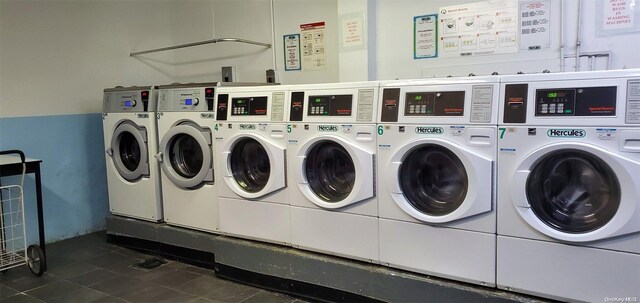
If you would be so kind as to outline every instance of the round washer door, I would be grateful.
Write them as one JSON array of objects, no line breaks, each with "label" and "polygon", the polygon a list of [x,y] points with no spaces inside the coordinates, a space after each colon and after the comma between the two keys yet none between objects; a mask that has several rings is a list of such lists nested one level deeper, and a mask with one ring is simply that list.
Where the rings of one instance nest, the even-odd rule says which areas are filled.
[{"label": "round washer door", "polygon": [[115,129],[112,136],[111,145],[107,152],[111,157],[115,167],[119,174],[126,180],[130,182],[134,182],[149,174],[147,136],[146,127],[139,126],[130,120],[125,120],[118,125]]},{"label": "round washer door", "polygon": [[640,230],[638,224],[630,221],[633,216],[638,216],[638,190],[634,185],[638,178],[629,173],[638,170],[638,164],[624,159],[612,153],[597,147],[579,143],[562,143],[544,147],[528,155],[517,169],[511,191],[512,200],[523,219],[532,227],[545,235],[561,240],[575,242],[593,241]]},{"label": "round washer door", "polygon": [[304,195],[313,203],[322,208],[334,209],[339,208],[370,198],[374,197],[374,173],[373,154],[339,137],[327,136],[320,136],[309,141],[302,146],[297,156],[296,177],[300,188]]},{"label": "round washer door", "polygon": [[400,148],[392,157],[388,167],[387,186],[395,203],[405,212],[420,221],[431,223],[445,223],[492,210],[493,166],[493,160],[474,153],[461,146],[445,140],[429,138],[414,141]]},{"label": "round washer door", "polygon": [[183,122],[171,127],[164,136],[160,144],[162,169],[165,174],[176,186],[189,189],[197,188],[208,182],[213,182],[212,155],[212,144],[211,131],[200,126],[190,121]]},{"label": "round washer door", "polygon": [[272,143],[260,136],[252,134],[242,134],[231,138],[223,148],[224,160],[224,179],[226,183],[234,193],[244,198],[251,199],[259,198],[273,192],[286,187],[285,160],[285,149]]}]

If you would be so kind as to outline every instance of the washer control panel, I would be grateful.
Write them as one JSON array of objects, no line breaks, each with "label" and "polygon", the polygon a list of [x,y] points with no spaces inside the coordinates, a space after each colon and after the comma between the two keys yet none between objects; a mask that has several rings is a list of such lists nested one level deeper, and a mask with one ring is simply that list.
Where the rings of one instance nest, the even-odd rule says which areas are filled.
[{"label": "washer control panel", "polygon": [[409,92],[405,94],[404,116],[464,116],[465,96],[465,91],[448,91],[446,92]]},{"label": "washer control panel", "polygon": [[353,95],[321,95],[309,96],[308,112],[307,113],[308,116],[351,116],[353,103]]},{"label": "washer control panel", "polygon": [[159,94],[158,111],[188,111],[204,112],[213,111],[214,88],[178,88],[174,89],[161,89]]},{"label": "washer control panel", "polygon": [[248,97],[232,98],[231,107],[231,116],[258,116],[267,115],[268,96],[256,96],[254,97]]},{"label": "washer control panel", "polygon": [[617,87],[613,86],[605,87],[564,88],[560,89],[536,89],[535,116],[615,116],[616,112],[616,101]]},{"label": "washer control panel", "polygon": [[141,91],[117,91],[105,92],[103,103],[103,112],[143,112],[152,111],[156,108],[149,108],[152,91],[148,90]]}]

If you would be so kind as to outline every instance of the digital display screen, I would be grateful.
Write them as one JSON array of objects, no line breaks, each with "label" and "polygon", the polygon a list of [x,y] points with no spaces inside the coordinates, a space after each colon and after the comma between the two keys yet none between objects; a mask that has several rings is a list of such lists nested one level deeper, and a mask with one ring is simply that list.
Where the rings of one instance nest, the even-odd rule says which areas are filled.
[{"label": "digital display screen", "polygon": [[130,107],[132,106],[132,102],[130,100],[126,100],[125,103],[125,107]]},{"label": "digital display screen", "polygon": [[185,99],[185,105],[192,105],[193,103],[193,99]]}]

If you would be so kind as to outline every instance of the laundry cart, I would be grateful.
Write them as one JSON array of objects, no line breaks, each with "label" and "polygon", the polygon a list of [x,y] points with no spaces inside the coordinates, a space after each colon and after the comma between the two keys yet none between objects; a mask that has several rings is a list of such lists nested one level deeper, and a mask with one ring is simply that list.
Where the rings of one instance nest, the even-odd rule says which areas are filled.
[{"label": "laundry cart", "polygon": [[23,186],[26,169],[25,156],[23,152],[18,150],[10,150],[6,151],[0,151],[0,155],[16,154],[19,155],[23,168],[23,172],[20,178],[20,185],[10,185],[0,186],[0,272],[19,266],[26,264],[31,272],[36,276],[40,276],[44,273],[45,267],[45,260],[43,250],[37,245],[31,245],[27,246],[26,229],[26,224],[24,210]]}]

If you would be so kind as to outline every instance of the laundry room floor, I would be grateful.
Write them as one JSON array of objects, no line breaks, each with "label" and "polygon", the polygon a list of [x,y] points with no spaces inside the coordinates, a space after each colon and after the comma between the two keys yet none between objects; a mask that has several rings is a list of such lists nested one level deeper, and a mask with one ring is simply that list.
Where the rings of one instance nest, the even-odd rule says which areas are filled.
[{"label": "laundry room floor", "polygon": [[54,243],[47,246],[47,256],[48,268],[44,275],[38,278],[32,275],[25,265],[0,273],[0,303],[27,302],[172,302],[225,302],[229,303],[274,302],[290,302],[301,303],[305,301],[283,294],[268,291],[222,279],[216,277],[213,271],[170,260],[166,263],[152,269],[135,268],[131,265],[153,258],[153,256],[106,243],[106,234],[102,231]]}]

